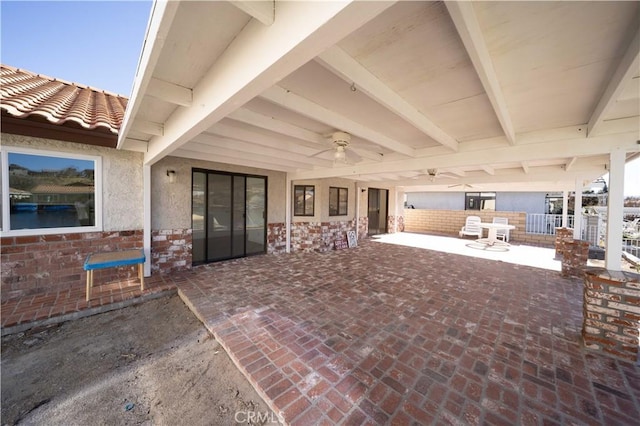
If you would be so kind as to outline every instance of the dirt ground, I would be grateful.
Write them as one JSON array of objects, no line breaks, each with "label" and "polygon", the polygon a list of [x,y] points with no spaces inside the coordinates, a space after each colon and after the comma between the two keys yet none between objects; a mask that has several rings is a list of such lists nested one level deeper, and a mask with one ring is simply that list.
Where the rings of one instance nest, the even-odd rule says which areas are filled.
[{"label": "dirt ground", "polygon": [[2,337],[1,378],[2,424],[93,425],[134,425],[138,424],[171,425],[181,424],[198,425],[277,424],[277,418],[258,395],[215,340],[176,295],[149,301],[142,304],[45,328]]}]

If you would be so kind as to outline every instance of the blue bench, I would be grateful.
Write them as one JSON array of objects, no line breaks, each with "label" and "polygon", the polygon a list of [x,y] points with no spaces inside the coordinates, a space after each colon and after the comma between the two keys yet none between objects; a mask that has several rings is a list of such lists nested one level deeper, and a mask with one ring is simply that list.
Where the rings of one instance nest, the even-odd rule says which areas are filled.
[{"label": "blue bench", "polygon": [[89,301],[91,297],[91,292],[93,285],[93,270],[133,265],[138,265],[138,273],[141,284],[141,291],[144,291],[144,263],[146,259],[144,254],[144,250],[140,249],[129,250],[91,254],[86,259],[83,268],[87,273],[86,296],[86,300]]}]

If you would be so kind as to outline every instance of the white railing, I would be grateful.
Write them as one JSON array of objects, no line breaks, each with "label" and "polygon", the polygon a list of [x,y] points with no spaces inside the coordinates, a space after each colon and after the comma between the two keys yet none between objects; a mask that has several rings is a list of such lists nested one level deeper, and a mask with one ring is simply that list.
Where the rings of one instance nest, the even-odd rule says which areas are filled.
[{"label": "white railing", "polygon": [[638,258],[640,258],[640,238],[623,238],[623,251],[624,251]]},{"label": "white railing", "polygon": [[[562,215],[554,214],[527,214],[526,219],[526,233],[532,234],[555,235],[555,227],[562,227]],[[567,227],[572,228],[574,221],[574,215],[568,215],[568,223]]]},{"label": "white railing", "polygon": [[[581,239],[589,241],[592,246],[604,247],[606,239],[606,215],[593,216],[583,215],[582,220]],[[555,228],[562,226],[562,215],[546,214],[527,214],[526,221],[526,232],[530,234],[549,235],[555,235]],[[633,237],[626,236],[623,238],[622,245],[623,250],[636,257],[640,257],[640,237],[633,236]],[[568,215],[568,227],[573,229],[574,221],[574,215]]]}]

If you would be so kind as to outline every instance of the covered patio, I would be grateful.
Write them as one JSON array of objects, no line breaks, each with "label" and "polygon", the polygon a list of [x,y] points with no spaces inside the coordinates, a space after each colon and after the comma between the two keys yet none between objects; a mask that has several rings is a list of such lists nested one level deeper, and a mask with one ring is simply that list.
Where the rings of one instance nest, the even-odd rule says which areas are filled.
[{"label": "covered patio", "polygon": [[581,342],[582,312],[582,280],[561,278],[557,271],[369,240],[348,251],[252,257],[193,268],[177,285],[181,297],[227,350],[233,360],[271,407],[289,424],[437,424],[635,424],[640,413],[640,370],[638,366],[587,351]]}]

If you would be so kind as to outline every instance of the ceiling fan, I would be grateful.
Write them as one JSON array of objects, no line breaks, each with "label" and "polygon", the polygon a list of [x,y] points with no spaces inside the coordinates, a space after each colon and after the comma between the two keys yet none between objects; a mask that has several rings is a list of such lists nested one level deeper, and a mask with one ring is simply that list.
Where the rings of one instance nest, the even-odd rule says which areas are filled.
[{"label": "ceiling fan", "polygon": [[456,176],[445,173],[440,172],[437,168],[428,168],[425,174],[425,172],[419,174],[413,177],[413,179],[417,179],[423,176],[428,176],[431,182],[435,182],[437,178],[445,178],[454,179],[458,178]]},{"label": "ceiling fan", "polygon": [[334,151],[333,156],[334,164],[353,164],[362,161],[362,157],[356,153],[353,149],[348,149],[351,141],[351,135],[345,132],[337,131],[330,135],[330,141],[333,147],[313,154],[312,157],[318,156],[327,152]]},{"label": "ceiling fan", "polygon": [[460,188],[462,189],[475,189],[477,188],[472,185],[468,184],[464,183],[466,184],[459,184],[449,185],[448,188],[462,187]]}]

